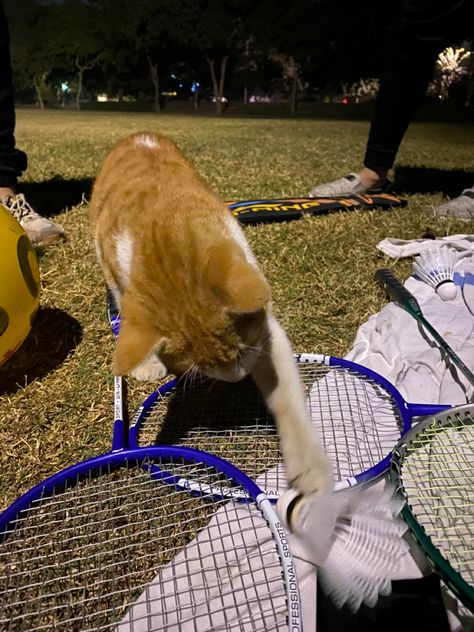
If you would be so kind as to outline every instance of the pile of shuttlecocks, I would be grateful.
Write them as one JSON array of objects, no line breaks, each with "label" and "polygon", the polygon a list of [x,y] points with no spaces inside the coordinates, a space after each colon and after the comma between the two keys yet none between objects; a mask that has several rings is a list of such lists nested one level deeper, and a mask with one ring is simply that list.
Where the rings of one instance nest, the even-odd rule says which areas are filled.
[{"label": "pile of shuttlecocks", "polygon": [[447,246],[442,246],[422,252],[414,258],[413,271],[416,277],[433,287],[440,298],[445,301],[454,299],[457,294],[457,287],[454,280],[455,251],[451,248]]},{"label": "pile of shuttlecocks", "polygon": [[280,517],[288,530],[298,536],[311,562],[318,566],[318,579],[324,591],[330,596],[337,607],[347,606],[355,612],[362,604],[374,607],[380,596],[391,594],[391,580],[403,567],[405,556],[409,554],[409,545],[403,536],[407,530],[407,525],[399,515],[404,501],[394,496],[394,489],[390,485],[385,488],[378,486],[353,488],[329,494],[313,494],[302,497],[296,490],[289,490],[278,499],[277,508]]}]

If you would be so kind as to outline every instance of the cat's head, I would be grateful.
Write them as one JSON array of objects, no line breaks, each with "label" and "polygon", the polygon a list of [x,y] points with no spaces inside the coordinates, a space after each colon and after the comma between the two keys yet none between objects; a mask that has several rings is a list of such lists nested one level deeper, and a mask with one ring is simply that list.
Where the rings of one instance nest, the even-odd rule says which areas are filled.
[{"label": "cat's head", "polygon": [[269,286],[261,272],[246,261],[242,251],[229,240],[225,240],[209,251],[206,265],[188,276],[187,282],[168,287],[164,296],[162,285],[155,295],[147,288],[148,300],[143,297],[144,288],[127,291],[122,299],[122,323],[114,358],[114,374],[126,375],[154,351],[170,372],[181,375],[192,369],[197,369],[208,376],[228,381],[238,381],[250,372],[269,336],[267,318],[271,294]]}]

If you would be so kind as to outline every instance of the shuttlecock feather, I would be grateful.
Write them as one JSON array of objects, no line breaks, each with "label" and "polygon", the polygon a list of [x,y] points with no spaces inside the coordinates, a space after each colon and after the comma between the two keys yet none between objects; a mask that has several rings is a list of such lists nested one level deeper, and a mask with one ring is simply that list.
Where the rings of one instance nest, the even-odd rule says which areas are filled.
[{"label": "shuttlecock feather", "polygon": [[278,500],[277,508],[281,518],[292,532],[299,537],[311,560],[319,567],[318,576],[322,587],[339,608],[346,604],[354,611],[364,604],[374,607],[380,595],[388,595],[391,591],[391,578],[399,572],[410,547],[403,537],[408,527],[399,516],[404,501],[393,499],[393,488],[360,488],[356,488],[330,494],[316,494],[300,497],[291,489]]},{"label": "shuttlecock feather", "polygon": [[413,269],[415,275],[420,279],[433,287],[442,300],[450,300],[454,299],[457,293],[457,288],[453,280],[454,268],[455,261],[454,256],[454,250],[445,246],[440,248],[424,251],[414,258]]}]

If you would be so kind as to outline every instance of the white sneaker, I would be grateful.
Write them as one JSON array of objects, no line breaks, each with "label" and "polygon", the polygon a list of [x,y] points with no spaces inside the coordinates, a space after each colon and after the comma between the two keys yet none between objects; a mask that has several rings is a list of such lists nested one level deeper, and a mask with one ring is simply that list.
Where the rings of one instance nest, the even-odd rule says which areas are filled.
[{"label": "white sneaker", "polygon": [[368,189],[363,185],[361,183],[360,176],[355,173],[351,173],[344,177],[334,181],[315,186],[309,193],[309,197],[336,196],[340,196],[358,194],[374,194],[383,192],[387,188],[388,182],[385,186],[376,188]]},{"label": "white sneaker", "polygon": [[465,221],[468,221],[474,219],[474,185],[472,188],[464,190],[459,196],[448,201],[434,208],[434,214],[438,216],[447,217],[451,217]]},{"label": "white sneaker", "polygon": [[13,216],[22,226],[33,245],[47,245],[65,237],[62,226],[42,216],[34,210],[26,200],[24,194],[18,194],[15,196],[6,196],[0,198],[0,202]]}]

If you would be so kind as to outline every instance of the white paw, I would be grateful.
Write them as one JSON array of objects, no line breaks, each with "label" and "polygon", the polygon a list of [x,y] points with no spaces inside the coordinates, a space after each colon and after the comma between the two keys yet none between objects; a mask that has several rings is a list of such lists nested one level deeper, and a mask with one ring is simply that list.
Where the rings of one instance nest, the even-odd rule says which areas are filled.
[{"label": "white paw", "polygon": [[306,495],[314,493],[328,493],[332,491],[334,486],[332,466],[326,454],[320,446],[312,441],[287,447],[286,452],[283,448],[283,453],[285,456],[285,467],[289,486],[298,490],[301,494]]},{"label": "white paw", "polygon": [[131,375],[138,380],[147,381],[152,381],[161,379],[166,376],[168,372],[164,364],[154,355],[153,355],[140,364],[131,371]]}]

